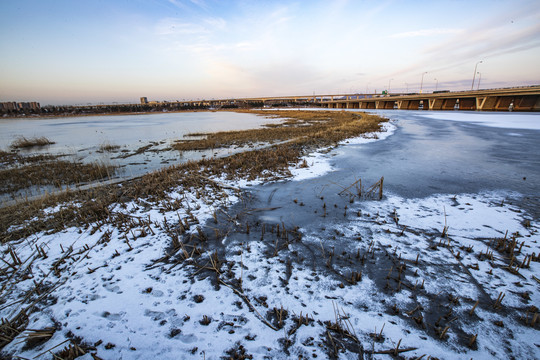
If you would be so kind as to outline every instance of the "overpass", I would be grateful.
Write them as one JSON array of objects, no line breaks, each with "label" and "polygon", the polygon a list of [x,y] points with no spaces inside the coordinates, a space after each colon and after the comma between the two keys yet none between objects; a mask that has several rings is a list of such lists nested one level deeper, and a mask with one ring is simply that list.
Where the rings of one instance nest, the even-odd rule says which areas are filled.
[{"label": "overpass", "polygon": [[493,111],[540,111],[540,85],[533,86],[466,91],[442,91],[430,93],[419,93],[369,94],[333,94],[311,95],[264,97],[259,97],[215,100],[206,100],[190,101],[185,103],[199,105],[216,106],[245,104],[260,104],[267,105],[283,103],[295,104],[300,103],[309,103],[327,108],[356,109],[390,109],[413,110],[462,110]]},{"label": "overpass", "polygon": [[490,111],[540,111],[540,86],[525,87],[453,92],[438,92],[422,94],[399,94],[377,95],[367,95],[360,98],[351,95],[347,95],[338,99],[327,100],[322,102],[323,106],[330,108],[365,109],[393,109],[416,110],[467,110]]}]

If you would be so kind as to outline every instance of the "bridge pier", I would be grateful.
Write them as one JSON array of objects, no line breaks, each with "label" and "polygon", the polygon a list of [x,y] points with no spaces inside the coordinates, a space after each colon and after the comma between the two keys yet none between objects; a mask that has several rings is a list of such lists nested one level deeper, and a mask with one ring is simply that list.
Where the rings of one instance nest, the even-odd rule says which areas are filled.
[{"label": "bridge pier", "polygon": [[381,100],[377,101],[375,101],[375,105],[376,109],[394,109],[395,101]]},{"label": "bridge pier", "polygon": [[448,98],[450,99],[432,99],[428,100],[429,104],[429,110],[454,110],[454,107],[457,99],[453,98]]},{"label": "bridge pier", "polygon": [[493,96],[488,96],[484,97],[477,97],[476,100],[476,106],[477,110],[488,111],[492,111],[497,110],[497,105],[499,101],[499,97]]}]

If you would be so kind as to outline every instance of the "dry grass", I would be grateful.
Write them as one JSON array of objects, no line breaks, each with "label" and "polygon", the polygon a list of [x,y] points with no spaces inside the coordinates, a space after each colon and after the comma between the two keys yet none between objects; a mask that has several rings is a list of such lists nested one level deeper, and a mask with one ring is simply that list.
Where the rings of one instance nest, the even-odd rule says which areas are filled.
[{"label": "dry grass", "polygon": [[27,138],[23,136],[21,136],[11,143],[11,148],[15,149],[28,148],[42,146],[50,145],[56,143],[52,141],[45,137],[41,137]]},{"label": "dry grass", "polygon": [[[278,141],[296,140],[302,143],[308,140],[309,145],[322,146],[329,145],[349,137],[354,137],[366,132],[376,131],[380,129],[381,118],[361,113],[326,111],[244,111],[268,117],[282,117],[288,119],[280,124],[274,124],[268,125],[264,128],[240,131],[231,131],[206,134],[200,133],[187,135],[191,136],[205,136],[205,139],[193,140],[180,140],[172,147],[180,151],[193,150],[202,150],[234,146],[241,146],[253,143],[270,143]],[[312,139],[302,139],[308,137]]]},{"label": "dry grass", "polygon": [[50,186],[59,187],[63,185],[87,183],[91,181],[109,178],[115,171],[114,167],[100,163],[85,164],[74,162],[59,160],[46,160],[41,158],[42,161],[36,162],[34,158],[29,165],[17,166],[0,170],[0,194],[13,193],[34,186]]},{"label": "dry grass", "polygon": [[112,144],[108,142],[103,142],[99,147],[99,152],[112,152],[117,151],[120,147],[120,145]]},{"label": "dry grass", "polygon": [[[145,203],[152,203],[167,210],[175,209],[177,202],[169,197],[168,192],[174,189],[201,193],[204,197],[222,193],[223,187],[209,178],[214,175],[226,177],[230,179],[250,179],[261,178],[270,179],[289,175],[288,167],[300,162],[300,157],[313,148],[333,145],[344,139],[380,129],[380,123],[386,120],[375,116],[355,113],[315,111],[298,111],[284,112],[264,111],[264,116],[277,116],[282,114],[290,118],[289,124],[277,128],[278,134],[283,134],[285,129],[294,135],[288,142],[263,149],[235,154],[226,158],[205,159],[198,162],[191,162],[163,169],[123,183],[121,187],[110,185],[83,191],[74,191],[45,197],[39,200],[0,208],[0,241],[4,242],[22,238],[40,231],[59,231],[68,226],[78,226],[86,228],[91,224],[102,221],[116,221],[110,210],[113,204],[118,204],[145,199]],[[242,135],[238,132],[233,132],[232,138],[247,140],[255,132],[248,130]],[[66,204],[62,209],[53,214],[46,214],[43,210],[61,203]],[[278,139],[277,134],[264,137]],[[265,129],[264,132],[271,133],[273,129]],[[301,122],[301,126],[293,125]],[[76,202],[77,206],[69,205]]]},{"label": "dry grass", "polygon": [[41,162],[50,161],[59,158],[57,155],[45,154],[27,156],[23,156],[15,152],[7,152],[0,150],[0,169],[4,169],[10,166],[18,164],[43,163]]}]

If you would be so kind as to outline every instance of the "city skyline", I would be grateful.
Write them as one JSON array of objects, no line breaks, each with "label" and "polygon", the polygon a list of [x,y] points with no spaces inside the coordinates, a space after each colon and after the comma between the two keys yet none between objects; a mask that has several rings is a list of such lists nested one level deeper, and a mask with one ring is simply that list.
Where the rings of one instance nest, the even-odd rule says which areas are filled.
[{"label": "city skyline", "polygon": [[191,0],[81,1],[75,2],[63,0],[52,2],[22,0],[15,2],[2,1],[0,41],[4,53],[0,61],[0,101],[37,101],[43,104],[136,103],[142,95],[154,100],[171,100],[341,93],[371,93],[385,90],[407,92],[442,90],[470,90],[475,76],[474,89],[540,84],[540,10],[536,1],[414,1],[402,2],[334,1],[262,2]]}]

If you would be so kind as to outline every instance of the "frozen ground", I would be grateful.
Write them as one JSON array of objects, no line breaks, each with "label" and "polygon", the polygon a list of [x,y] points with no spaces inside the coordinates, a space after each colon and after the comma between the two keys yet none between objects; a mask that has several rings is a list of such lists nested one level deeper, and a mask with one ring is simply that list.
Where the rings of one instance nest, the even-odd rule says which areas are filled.
[{"label": "frozen ground", "polygon": [[[468,183],[476,174],[464,170],[460,189],[458,180],[444,180],[459,164],[437,154],[448,172],[440,174],[438,166],[410,175],[407,164],[414,170],[432,148],[418,149],[419,144],[456,142],[462,151],[483,150],[490,144],[475,144],[462,138],[440,139],[456,131],[451,124],[399,117],[376,142],[354,138],[333,149],[324,149],[306,158],[309,168],[293,168],[294,180],[267,184],[242,182],[228,184],[244,188],[240,191],[203,192],[199,189],[179,189],[172,195],[183,205],[179,211],[168,211],[166,204],[151,207],[142,199],[110,209],[114,222],[93,224],[86,229],[70,228],[55,234],[40,233],[19,242],[2,245],[0,316],[13,322],[28,317],[26,329],[2,349],[4,357],[50,359],[65,348],[85,359],[145,359],[296,358],[385,359],[393,358],[488,359],[540,359],[538,307],[540,303],[540,240],[538,216],[531,207],[531,197],[538,196],[538,188],[525,181],[512,181],[513,172],[508,172],[505,179]],[[379,171],[390,164],[368,164],[363,156],[370,152],[376,157],[403,157],[401,168]],[[523,171],[529,179],[540,172],[529,163],[518,169],[495,155],[497,161],[490,166]],[[367,194],[368,188],[384,174],[384,199]],[[384,144],[407,138],[412,147],[393,154]],[[427,176],[452,191],[427,186]],[[404,190],[415,176],[419,177],[415,190]],[[483,129],[475,128],[478,138],[491,138]]]}]

